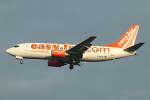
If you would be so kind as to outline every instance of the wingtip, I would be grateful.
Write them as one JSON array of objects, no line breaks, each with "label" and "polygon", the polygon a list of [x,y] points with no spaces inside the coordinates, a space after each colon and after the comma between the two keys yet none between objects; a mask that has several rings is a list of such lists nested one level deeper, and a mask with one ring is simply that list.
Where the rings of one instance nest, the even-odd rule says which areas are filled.
[{"label": "wingtip", "polygon": [[92,36],[90,37],[95,37],[96,38],[100,36]]}]

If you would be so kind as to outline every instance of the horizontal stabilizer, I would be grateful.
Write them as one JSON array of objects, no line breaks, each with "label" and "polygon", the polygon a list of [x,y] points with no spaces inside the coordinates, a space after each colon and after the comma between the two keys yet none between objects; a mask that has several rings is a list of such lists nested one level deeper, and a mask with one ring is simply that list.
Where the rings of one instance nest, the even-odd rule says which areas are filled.
[{"label": "horizontal stabilizer", "polygon": [[142,43],[139,43],[135,45],[128,48],[124,49],[124,51],[129,52],[133,52],[140,48],[145,42],[140,42]]}]

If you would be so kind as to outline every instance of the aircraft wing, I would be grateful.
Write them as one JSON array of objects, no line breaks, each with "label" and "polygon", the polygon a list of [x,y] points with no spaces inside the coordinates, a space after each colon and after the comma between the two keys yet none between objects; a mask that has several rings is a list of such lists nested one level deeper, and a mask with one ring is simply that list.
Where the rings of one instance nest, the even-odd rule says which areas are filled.
[{"label": "aircraft wing", "polygon": [[90,49],[91,44],[92,46],[91,42],[98,36],[92,36],[90,37],[77,45],[68,50],[67,53],[73,55],[82,55],[89,47]]}]

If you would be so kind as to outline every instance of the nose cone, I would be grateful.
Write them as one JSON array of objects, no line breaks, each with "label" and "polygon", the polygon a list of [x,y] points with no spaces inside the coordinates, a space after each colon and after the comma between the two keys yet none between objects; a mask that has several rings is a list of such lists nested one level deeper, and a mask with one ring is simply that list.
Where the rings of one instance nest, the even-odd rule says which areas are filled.
[{"label": "nose cone", "polygon": [[10,51],[12,50],[8,49],[7,48],[6,53],[10,54],[12,52]]}]

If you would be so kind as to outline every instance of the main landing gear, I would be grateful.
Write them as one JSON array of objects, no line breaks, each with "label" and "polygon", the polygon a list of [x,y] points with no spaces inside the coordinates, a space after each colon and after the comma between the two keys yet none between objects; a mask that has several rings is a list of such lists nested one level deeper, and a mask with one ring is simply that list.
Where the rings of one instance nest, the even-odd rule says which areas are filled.
[{"label": "main landing gear", "polygon": [[70,64],[70,67],[68,67],[72,70],[74,68],[73,64]]}]

